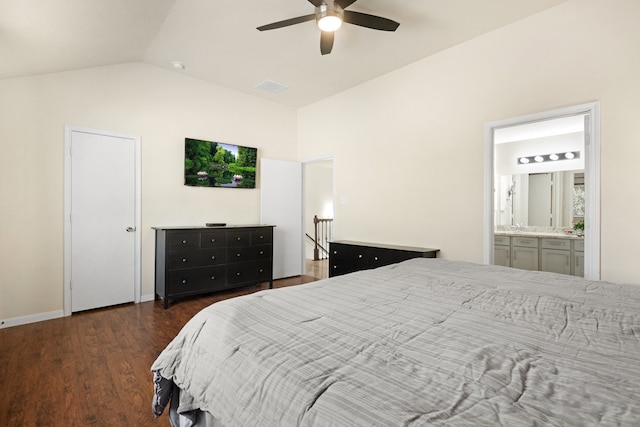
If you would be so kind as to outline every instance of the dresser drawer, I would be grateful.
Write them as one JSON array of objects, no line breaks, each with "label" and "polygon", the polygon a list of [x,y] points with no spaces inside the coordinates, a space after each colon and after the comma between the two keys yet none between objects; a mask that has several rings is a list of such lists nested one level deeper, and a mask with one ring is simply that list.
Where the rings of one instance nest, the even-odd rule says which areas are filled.
[{"label": "dresser drawer", "polygon": [[536,237],[531,238],[527,237],[512,237],[512,240],[513,246],[523,247],[538,248],[538,238]]},{"label": "dresser drawer", "polygon": [[184,269],[189,268],[208,266],[226,263],[226,252],[225,248],[220,248],[216,249],[197,250],[172,252],[168,254],[168,270]]},{"label": "dresser drawer", "polygon": [[249,246],[251,243],[251,235],[252,231],[245,229],[243,230],[232,230],[228,231],[227,238],[227,247],[238,247]]},{"label": "dresser drawer", "polygon": [[191,249],[197,249],[200,244],[200,233],[196,232],[171,232],[167,234],[168,245],[168,250],[171,251]]},{"label": "dresser drawer", "polygon": [[423,254],[419,252],[396,250],[380,248],[369,248],[369,267],[373,268],[401,262],[410,259],[418,257],[422,257]]},{"label": "dresser drawer", "polygon": [[167,276],[167,285],[169,292],[173,295],[185,294],[199,292],[206,290],[211,290],[223,288],[226,281],[226,268],[223,266],[218,266],[214,267],[208,267],[192,269],[170,271]]},{"label": "dresser drawer", "polygon": [[273,231],[272,227],[267,229],[256,229],[251,231],[251,241],[252,245],[270,245],[272,242],[272,237]]},{"label": "dresser drawer", "polygon": [[271,246],[252,246],[250,247],[243,247],[231,248],[227,249],[227,263],[234,263],[250,261],[264,259],[271,259]]},{"label": "dresser drawer", "polygon": [[331,244],[331,251],[330,255],[335,262],[340,263],[347,262],[359,268],[363,268],[368,265],[368,260],[369,248],[362,246]]},{"label": "dresser drawer", "polygon": [[167,265],[168,270],[173,270],[191,268],[199,266],[198,258],[197,253],[199,252],[191,250],[193,251],[182,251],[172,252],[168,254]]},{"label": "dresser drawer", "polygon": [[541,238],[541,244],[543,249],[571,250],[571,240],[566,239]]},{"label": "dresser drawer", "polygon": [[227,253],[226,248],[216,248],[218,249],[213,249],[199,250],[198,255],[199,261],[201,266],[223,264],[227,262]]},{"label": "dresser drawer", "polygon": [[227,265],[227,280],[229,288],[242,283],[265,281],[271,280],[272,260],[263,260]]},{"label": "dresser drawer", "polygon": [[227,234],[225,230],[214,230],[216,231],[201,232],[200,248],[218,248],[225,247],[227,242]]}]

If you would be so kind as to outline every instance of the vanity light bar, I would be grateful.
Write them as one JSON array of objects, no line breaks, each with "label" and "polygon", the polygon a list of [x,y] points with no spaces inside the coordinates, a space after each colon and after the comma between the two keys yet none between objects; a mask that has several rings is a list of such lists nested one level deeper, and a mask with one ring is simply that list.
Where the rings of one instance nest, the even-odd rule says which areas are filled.
[{"label": "vanity light bar", "polygon": [[539,163],[551,161],[568,160],[580,159],[580,151],[571,151],[569,152],[559,153],[555,153],[543,155],[539,155],[522,157],[518,158],[517,163],[520,164]]}]

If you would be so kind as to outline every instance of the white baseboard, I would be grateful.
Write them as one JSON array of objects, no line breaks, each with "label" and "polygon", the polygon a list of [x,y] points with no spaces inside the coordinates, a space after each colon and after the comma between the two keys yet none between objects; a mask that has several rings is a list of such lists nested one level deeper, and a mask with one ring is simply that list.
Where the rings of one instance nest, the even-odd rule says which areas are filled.
[{"label": "white baseboard", "polygon": [[[64,310],[58,310],[54,311],[12,318],[6,319],[0,319],[0,329],[28,324],[43,321],[49,320],[57,318],[64,317]],[[155,300],[155,294],[150,294],[146,295],[142,295],[140,302],[147,302]]]},{"label": "white baseboard", "polygon": [[64,313],[63,310],[54,311],[48,312],[31,315],[23,316],[7,319],[0,319],[0,329],[5,328],[22,325],[53,319],[57,318],[64,317]]}]

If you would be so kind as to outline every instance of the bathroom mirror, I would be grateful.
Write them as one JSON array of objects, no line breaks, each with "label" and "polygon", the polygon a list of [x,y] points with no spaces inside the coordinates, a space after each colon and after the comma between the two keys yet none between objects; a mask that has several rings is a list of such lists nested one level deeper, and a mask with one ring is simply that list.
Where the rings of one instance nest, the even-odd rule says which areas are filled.
[{"label": "bathroom mirror", "polygon": [[572,228],[574,222],[584,218],[584,170],[578,170],[506,175],[500,175],[499,186],[496,190],[496,225],[514,226],[518,225],[531,226],[540,226],[566,228]]},{"label": "bathroom mirror", "polygon": [[[566,131],[561,133],[537,137],[515,138],[495,144],[495,186],[494,201],[496,226],[525,226],[548,227],[556,229],[572,228],[580,209],[574,207],[574,199],[579,200],[584,193],[584,175],[585,159],[584,155],[585,139],[584,131]],[[572,130],[578,129],[582,122],[580,117],[571,119]]]}]

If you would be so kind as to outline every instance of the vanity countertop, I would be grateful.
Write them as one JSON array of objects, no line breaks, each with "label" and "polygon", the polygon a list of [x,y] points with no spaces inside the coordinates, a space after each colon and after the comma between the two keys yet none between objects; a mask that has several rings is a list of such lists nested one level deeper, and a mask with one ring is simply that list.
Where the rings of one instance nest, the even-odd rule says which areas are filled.
[{"label": "vanity countertop", "polygon": [[577,240],[583,240],[584,237],[571,234],[536,231],[494,231],[494,235],[499,236],[517,236],[528,237],[551,238],[555,238]]}]

